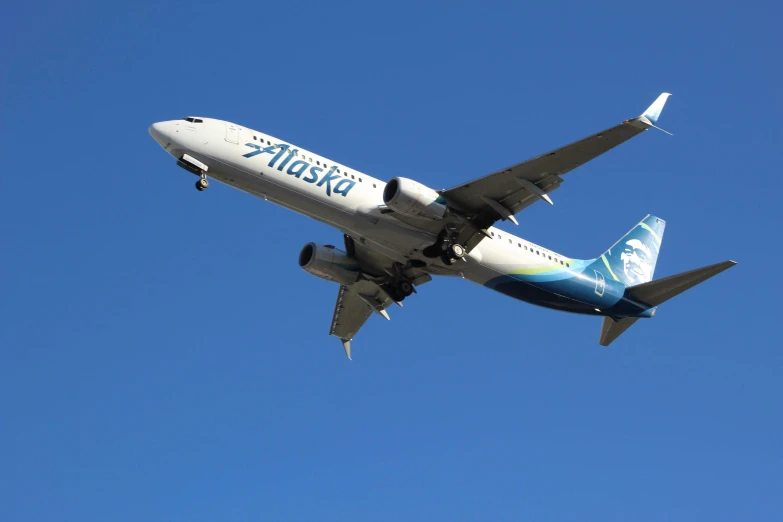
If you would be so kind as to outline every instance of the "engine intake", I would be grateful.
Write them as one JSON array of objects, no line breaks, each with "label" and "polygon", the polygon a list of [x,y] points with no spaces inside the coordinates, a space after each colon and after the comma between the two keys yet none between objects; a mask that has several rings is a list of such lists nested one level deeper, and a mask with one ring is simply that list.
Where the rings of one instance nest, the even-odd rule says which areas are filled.
[{"label": "engine intake", "polygon": [[347,285],[354,283],[359,279],[361,272],[359,265],[356,259],[350,256],[345,252],[331,245],[320,245],[312,242],[305,245],[299,255],[299,266],[309,273],[323,279]]},{"label": "engine intake", "polygon": [[436,191],[410,179],[398,177],[392,179],[386,184],[383,194],[383,201],[390,209],[405,215],[434,220],[438,220],[446,216],[447,208],[445,201]]}]

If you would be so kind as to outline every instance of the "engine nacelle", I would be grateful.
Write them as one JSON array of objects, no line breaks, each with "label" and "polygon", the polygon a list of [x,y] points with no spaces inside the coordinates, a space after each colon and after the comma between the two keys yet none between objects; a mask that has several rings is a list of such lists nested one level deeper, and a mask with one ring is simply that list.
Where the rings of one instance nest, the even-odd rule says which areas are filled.
[{"label": "engine nacelle", "polygon": [[331,245],[320,245],[312,242],[305,245],[299,255],[299,266],[311,274],[326,280],[348,285],[357,281],[361,274],[360,268],[356,259],[350,256],[345,252]]},{"label": "engine nacelle", "polygon": [[446,216],[447,206],[442,197],[435,191],[417,182],[406,178],[399,177],[391,179],[386,185],[383,194],[383,202],[391,209],[402,214],[434,220],[438,220]]}]

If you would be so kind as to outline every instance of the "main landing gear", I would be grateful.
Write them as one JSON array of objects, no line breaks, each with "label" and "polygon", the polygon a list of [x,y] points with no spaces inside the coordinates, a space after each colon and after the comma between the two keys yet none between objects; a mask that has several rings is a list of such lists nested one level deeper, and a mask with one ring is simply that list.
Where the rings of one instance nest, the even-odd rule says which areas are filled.
[{"label": "main landing gear", "polygon": [[451,265],[458,260],[464,260],[467,253],[466,248],[457,242],[457,231],[455,225],[449,224],[444,229],[439,235],[437,241],[432,245],[424,249],[423,252],[426,257],[433,258],[440,257],[442,262],[447,265]]},{"label": "main landing gear", "polygon": [[414,290],[413,285],[409,281],[405,280],[399,280],[395,286],[396,292],[403,297],[407,297],[411,295]]},{"label": "main landing gear", "polygon": [[207,187],[208,189],[209,183],[206,175],[203,171],[200,176],[200,178],[195,184],[196,189],[199,191],[204,191]]},{"label": "main landing gear", "polygon": [[393,276],[386,284],[382,285],[384,289],[395,302],[401,302],[407,297],[416,292],[415,287],[405,275],[405,267],[400,264],[395,264],[394,272],[389,274]]}]

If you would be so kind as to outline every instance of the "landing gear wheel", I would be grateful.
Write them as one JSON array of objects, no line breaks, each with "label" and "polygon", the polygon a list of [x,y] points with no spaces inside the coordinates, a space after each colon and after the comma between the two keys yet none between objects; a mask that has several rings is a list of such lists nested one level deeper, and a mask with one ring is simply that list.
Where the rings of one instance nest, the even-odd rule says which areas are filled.
[{"label": "landing gear wheel", "polygon": [[388,294],[392,299],[392,300],[397,302],[401,302],[406,298],[398,289],[396,285],[386,284],[381,286]]},{"label": "landing gear wheel", "polygon": [[449,246],[449,254],[453,257],[459,259],[463,259],[466,254],[465,248],[461,245],[456,243]]},{"label": "landing gear wheel", "polygon": [[456,260],[448,253],[444,252],[441,256],[441,259],[444,264],[448,266],[452,265]]},{"label": "landing gear wheel", "polygon": [[209,185],[209,183],[206,177],[202,177],[197,181],[195,185],[197,189],[197,190],[202,191],[206,189]]},{"label": "landing gear wheel", "polygon": [[413,286],[408,280],[402,280],[397,283],[396,288],[398,293],[404,297],[410,296],[413,292]]}]

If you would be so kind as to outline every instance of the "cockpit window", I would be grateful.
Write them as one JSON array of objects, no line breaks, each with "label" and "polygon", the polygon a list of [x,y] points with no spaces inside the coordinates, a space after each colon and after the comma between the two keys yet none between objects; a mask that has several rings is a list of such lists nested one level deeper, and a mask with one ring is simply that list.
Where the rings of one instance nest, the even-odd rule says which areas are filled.
[{"label": "cockpit window", "polygon": [[185,118],[182,119],[184,120],[193,123],[203,123],[203,121],[204,120],[195,118],[189,117]]}]

